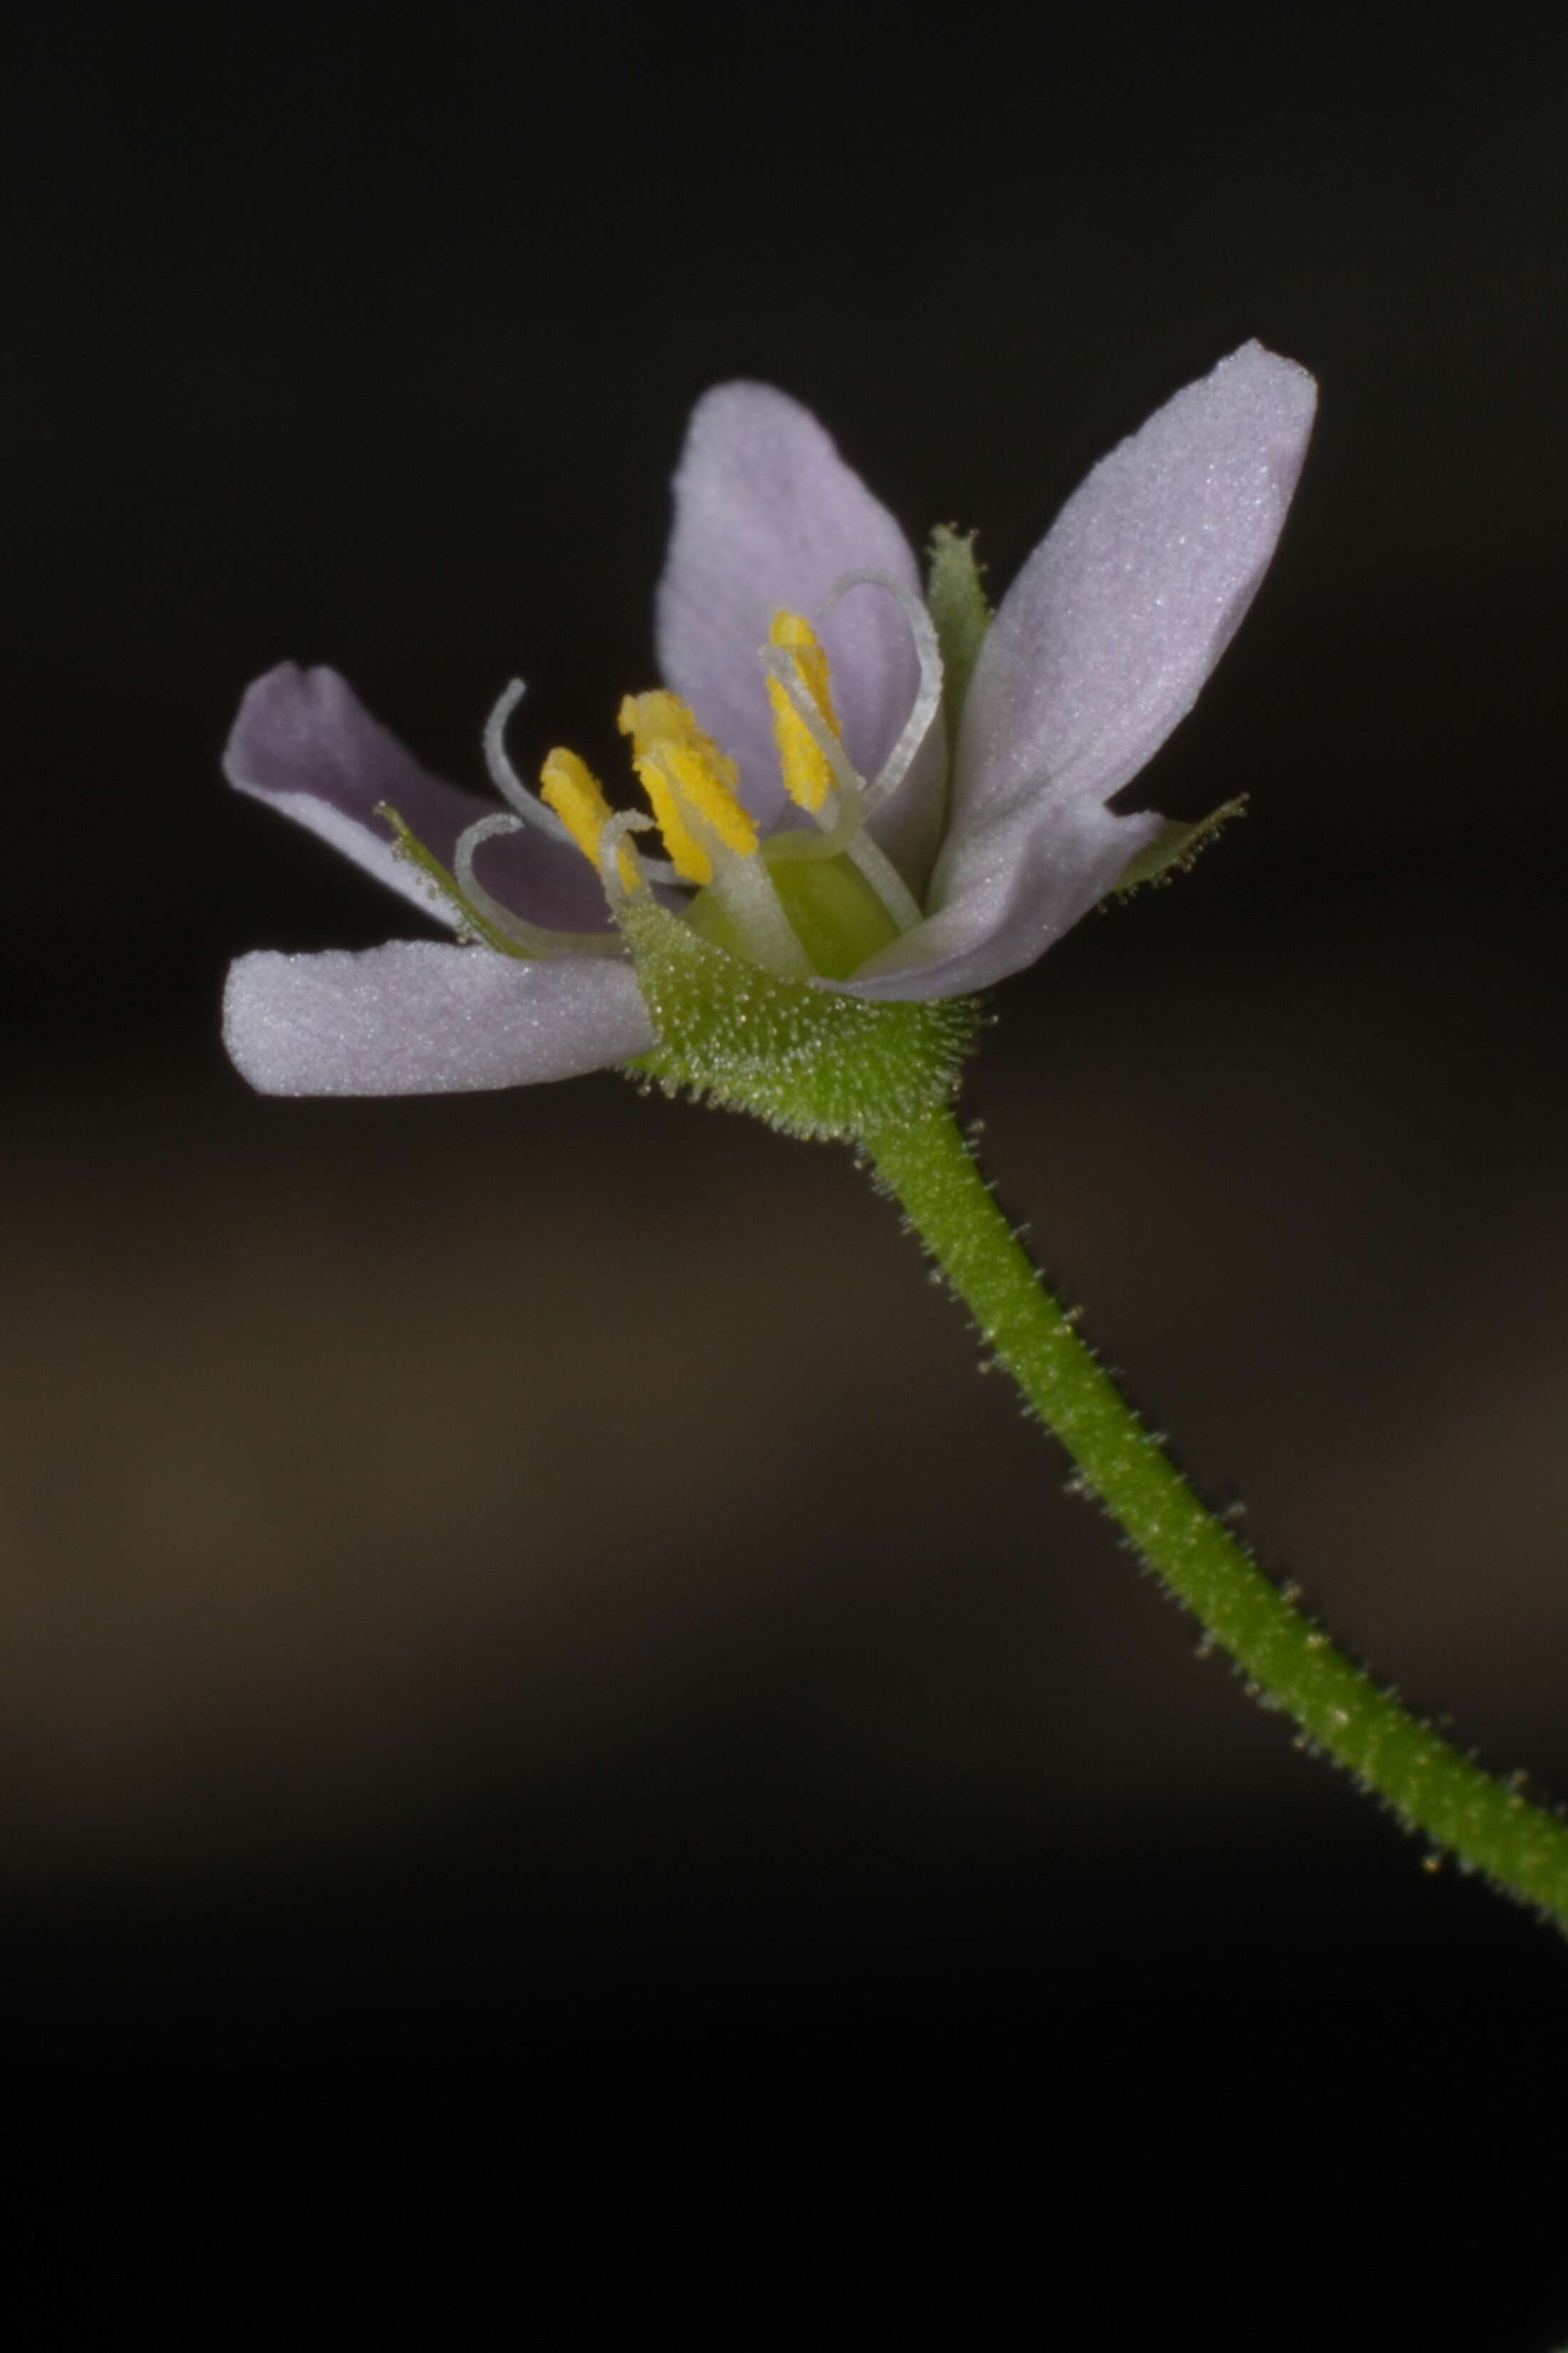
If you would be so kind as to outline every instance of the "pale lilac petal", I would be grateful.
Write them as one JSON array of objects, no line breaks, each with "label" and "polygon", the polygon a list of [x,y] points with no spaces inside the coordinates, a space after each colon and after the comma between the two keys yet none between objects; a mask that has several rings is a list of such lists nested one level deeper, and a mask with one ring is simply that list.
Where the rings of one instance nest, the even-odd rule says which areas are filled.
[{"label": "pale lilac petal", "polygon": [[[394,855],[388,828],[374,812],[382,801],[393,806],[441,863],[450,869],[457,838],[467,826],[495,811],[498,805],[429,776],[394,736],[367,712],[345,681],[330,668],[302,669],[287,662],[253,682],[243,699],[223,760],[231,784],[301,824],[429,915],[451,923],[452,911],[408,863]],[[607,929],[609,917],[596,874],[578,852],[532,828],[486,844],[476,866],[483,884],[523,919],[552,929],[580,932]]]},{"label": "pale lilac petal", "polygon": [[1271,557],[1300,470],[1315,406],[1315,387],[1304,370],[1250,343],[1177,396],[1090,474],[1027,563],[1000,608],[979,657],[965,706],[953,781],[952,824],[932,879],[933,918],[869,965],[858,993],[930,996],[984,987],[1026,965],[1093,904],[1157,828],[1157,818],[1114,818],[1104,803],[1148,761],[1190,707],[1244,614]]},{"label": "pale lilac petal", "polygon": [[230,966],[224,999],[224,1039],[237,1068],[260,1092],[289,1095],[398,1095],[496,1089],[579,1075],[647,1051],[655,1040],[630,964],[588,955],[523,961],[479,948],[423,942],[395,942],[365,952],[331,951],[314,955],[250,954]]},{"label": "pale lilac petal", "polygon": [[835,985],[866,999],[935,999],[978,990],[1034,961],[1113,887],[1131,859],[1160,831],[1164,820],[1153,812],[1121,817],[1097,806],[1078,812],[1067,857],[1059,835],[1046,826],[998,830],[996,864],[986,869],[976,854],[966,870],[964,886],[952,900],[863,966],[853,981]]},{"label": "pale lilac petal", "polygon": [[[774,612],[783,607],[814,617],[834,584],[850,570],[877,569],[920,592],[916,562],[899,525],[839,456],[830,438],[810,412],[772,386],[742,382],[720,385],[697,403],[674,481],[675,522],[655,607],[658,655],[663,681],[692,707],[704,729],[739,763],[744,798],[765,825],[788,807],[778,776],[771,719],[758,657]],[[848,755],[863,775],[874,776],[894,744],[913,702],[919,671],[905,621],[894,599],[870,587],[848,593],[821,628]]]}]

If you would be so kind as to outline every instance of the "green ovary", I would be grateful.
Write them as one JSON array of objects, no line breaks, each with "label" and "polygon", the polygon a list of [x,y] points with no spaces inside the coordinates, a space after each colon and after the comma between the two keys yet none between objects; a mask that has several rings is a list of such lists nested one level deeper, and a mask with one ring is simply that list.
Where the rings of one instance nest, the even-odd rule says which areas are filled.
[{"label": "green ovary", "polygon": [[[761,851],[784,913],[816,973],[829,978],[848,978],[872,955],[899,937],[899,929],[868,883],[847,854],[828,858],[791,856],[784,845],[798,838],[785,834],[763,844]],[[687,921],[700,937],[746,960],[746,944],[710,890],[699,891],[688,910]]]}]

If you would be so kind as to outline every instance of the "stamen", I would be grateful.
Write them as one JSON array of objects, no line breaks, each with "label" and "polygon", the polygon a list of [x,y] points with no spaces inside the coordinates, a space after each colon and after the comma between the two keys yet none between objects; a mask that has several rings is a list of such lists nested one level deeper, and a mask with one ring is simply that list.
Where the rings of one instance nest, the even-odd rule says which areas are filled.
[{"label": "stamen", "polygon": [[737,797],[737,767],[701,731],[689,709],[665,690],[624,698],[618,716],[618,726],[631,739],[634,764],[679,877],[709,892],[756,962],[782,977],[805,978],[811,964],[784,912],[763,860],[756,855],[761,843],[755,823]]},{"label": "stamen", "polygon": [[[542,800],[558,818],[565,832],[589,862],[598,868],[604,830],[613,815],[599,782],[580,756],[564,747],[557,747],[549,754],[541,773]],[[619,851],[621,881],[626,892],[640,887],[644,877],[632,846],[623,843]]]},{"label": "stamen", "polygon": [[541,800],[558,816],[563,828],[584,857],[596,864],[600,833],[612,814],[599,782],[579,755],[559,745],[550,752],[541,770]]},{"label": "stamen", "polygon": [[[506,752],[502,736],[506,722],[526,691],[521,681],[514,680],[503,694],[487,723],[485,737],[486,762],[493,783],[525,820],[562,844],[574,842],[593,864],[596,861],[596,850],[587,849],[553,808],[522,785]],[[673,866],[663,860],[643,856],[638,859],[639,872],[658,884],[679,888],[684,881]]]},{"label": "stamen", "polygon": [[792,720],[837,789],[837,807],[829,809],[823,802],[808,805],[824,832],[820,839],[804,832],[774,835],[770,843],[770,855],[776,854],[784,844],[799,842],[802,848],[787,852],[791,857],[832,856],[847,849],[862,818],[863,786],[836,733],[830,731],[813,695],[787,657],[770,646],[760,650],[771,700],[776,694],[788,710]]},{"label": "stamen", "polygon": [[454,852],[453,873],[462,897],[485,923],[528,955],[543,957],[572,954],[617,955],[622,952],[619,939],[612,934],[580,934],[556,931],[530,923],[498,901],[479,883],[474,871],[474,853],[486,839],[523,830],[524,819],[502,811],[479,819],[458,837]]},{"label": "stamen", "polygon": [[816,733],[805,725],[797,706],[799,698],[789,691],[785,676],[792,676],[809,699],[816,712],[835,741],[842,742],[842,731],[832,702],[829,661],[808,620],[800,615],[783,608],[773,617],[768,648],[784,653],[788,671],[769,668],[766,681],[782,776],[786,791],[797,804],[814,814],[822,807],[834,778],[833,767],[820,746]]},{"label": "stamen", "polygon": [[835,584],[820,610],[824,618],[849,589],[863,585],[879,587],[896,598],[910,626],[920,670],[920,680],[914,702],[900,736],[878,776],[866,787],[866,814],[873,815],[900,785],[928,733],[942,698],[943,666],[935,628],[925,605],[915,593],[892,576],[872,569],[847,573]]},{"label": "stamen", "polygon": [[769,857],[805,858],[816,849],[821,855],[847,854],[865,878],[900,932],[908,931],[922,919],[921,909],[888,858],[863,826],[868,795],[839,743],[826,731],[814,702],[792,670],[782,667],[788,658],[767,647],[761,656],[771,686],[776,681],[789,700],[801,724],[830,766],[841,797],[841,808],[835,822],[825,811],[816,813],[819,825],[831,828],[822,843],[786,851],[783,845],[808,838],[775,834],[769,845]]},{"label": "stamen", "polygon": [[686,824],[678,784],[668,769],[668,754],[650,754],[634,759],[634,766],[648,799],[672,863],[682,879],[700,886],[711,883],[714,866],[707,849]]},{"label": "stamen", "polygon": [[618,715],[619,729],[632,740],[634,767],[647,793],[679,877],[688,882],[707,886],[714,881],[714,849],[721,846],[743,859],[754,855],[760,844],[755,824],[736,796],[737,768],[700,730],[689,709],[665,690],[624,698]]}]

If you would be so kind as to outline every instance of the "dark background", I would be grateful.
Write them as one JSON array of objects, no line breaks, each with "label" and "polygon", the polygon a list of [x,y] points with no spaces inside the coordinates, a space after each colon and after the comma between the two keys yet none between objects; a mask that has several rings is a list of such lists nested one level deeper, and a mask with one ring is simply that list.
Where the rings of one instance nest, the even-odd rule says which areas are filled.
[{"label": "dark background", "polygon": [[[974,524],[1001,588],[1091,460],[1248,333],[1305,362],[1321,381],[1321,427],[1277,567],[1205,702],[1128,797],[1188,815],[1246,789],[1253,812],[1180,886],[1093,921],[1005,991],[970,1093],[1003,1194],[1206,1488],[1246,1496],[1255,1536],[1352,1644],[1493,1762],[1568,1791],[1563,955],[1568,317],[1563,44],[1509,10],[900,7],[781,5],[22,11],[4,85],[5,923],[0,1431],[0,1873],[15,2065],[49,2103],[141,2068],[163,2086],[392,2065],[484,2078],[519,2060],[549,2115],[583,2084],[665,2064],[693,2088],[801,2073],[882,2118],[939,2082],[981,2140],[998,2099],[1057,2149],[1112,2128],[1173,2157],[1216,2103],[1271,2183],[1306,2165],[1343,2242],[1363,2175],[1327,2165],[1371,2097],[1418,2180],[1430,2146],[1510,2152],[1505,2185],[1424,2284],[1386,2245],[1373,2272],[1391,2312],[1469,2312],[1491,2231],[1528,2208],[1562,2087],[1562,1940],[1423,1856],[1252,1706],[1082,1506],[848,1160],[595,1081],[486,1099],[296,1105],[251,1098],[221,1057],[216,1017],[225,960],[249,945],[371,944],[411,920],[328,852],[222,789],[216,758],[242,685],[282,657],[332,662],[435,768],[474,784],[481,717],[514,670],[531,681],[519,753],[564,739],[612,767],[615,701],[651,679],[650,601],[686,410],[720,376],[758,375],[807,400],[917,539],[937,519]],[[1568,2299],[1526,2232],[1511,2289],[1466,2344],[1543,2348]]]}]

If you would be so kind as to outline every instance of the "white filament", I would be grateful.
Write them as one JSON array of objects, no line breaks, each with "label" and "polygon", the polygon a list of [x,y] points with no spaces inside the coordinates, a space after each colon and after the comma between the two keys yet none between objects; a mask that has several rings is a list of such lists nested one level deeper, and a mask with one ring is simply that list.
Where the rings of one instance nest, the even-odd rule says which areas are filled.
[{"label": "white filament", "polygon": [[849,589],[863,585],[878,586],[895,598],[910,627],[920,671],[917,693],[903,728],[879,774],[866,788],[865,804],[868,816],[875,813],[899,788],[927,735],[942,702],[943,665],[937,636],[927,607],[918,595],[891,575],[874,570],[858,570],[845,575],[834,584],[817,616],[824,619]]}]

